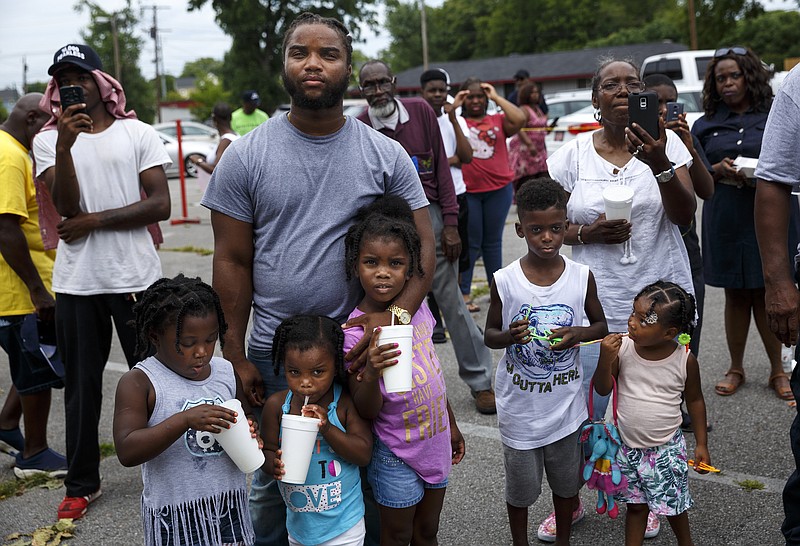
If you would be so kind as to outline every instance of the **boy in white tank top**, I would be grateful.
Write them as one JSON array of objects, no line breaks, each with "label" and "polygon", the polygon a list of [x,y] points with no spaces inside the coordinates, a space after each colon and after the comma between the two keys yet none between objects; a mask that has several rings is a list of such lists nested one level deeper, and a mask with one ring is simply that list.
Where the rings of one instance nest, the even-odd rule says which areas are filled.
[{"label": "boy in white tank top", "polygon": [[539,497],[544,470],[553,491],[557,543],[568,544],[572,522],[584,514],[577,495],[581,484],[579,476],[582,459],[579,437],[580,427],[587,417],[578,347],[578,343],[602,338],[608,331],[594,278],[587,266],[576,263],[559,253],[568,224],[566,217],[567,195],[558,183],[549,178],[522,178],[517,198],[518,221],[515,226],[517,235],[527,241],[527,254],[494,274],[484,339],[489,348],[506,350],[497,367],[495,388],[499,428],[503,445],[506,476],[506,501],[514,544],[527,544],[528,509]]}]

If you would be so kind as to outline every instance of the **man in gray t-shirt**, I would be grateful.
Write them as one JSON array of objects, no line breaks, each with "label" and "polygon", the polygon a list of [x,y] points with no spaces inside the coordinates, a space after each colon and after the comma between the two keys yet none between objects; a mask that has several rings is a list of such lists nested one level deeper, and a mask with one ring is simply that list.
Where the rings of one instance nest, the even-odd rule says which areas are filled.
[{"label": "man in gray t-shirt", "polygon": [[[347,282],[344,261],[344,237],[358,209],[386,194],[400,195],[410,203],[422,243],[422,264],[425,276],[412,276],[394,304],[413,315],[429,291],[435,267],[434,237],[424,191],[412,162],[405,150],[396,142],[352,118],[343,117],[343,99],[351,73],[351,38],[339,21],[303,13],[287,30],[283,50],[284,60],[283,83],[292,100],[290,114],[272,118],[229,146],[217,165],[202,202],[210,210],[215,242],[213,285],[219,296],[228,324],[223,355],[233,363],[251,405],[261,406],[266,396],[286,387],[282,372],[277,377],[273,374],[270,351],[275,328],[283,319],[301,313],[321,314],[344,321],[360,300],[361,289],[356,280]],[[270,477],[258,470],[252,482],[250,503],[258,544],[285,543],[285,508]],[[355,318],[368,332],[348,357],[366,358],[365,348],[374,327],[391,323],[389,311]],[[252,306],[253,324],[245,357],[245,334]],[[373,536],[368,506],[367,522],[368,538]]]},{"label": "man in gray t-shirt", "polygon": [[[771,109],[763,137],[761,152],[755,174],[757,178],[755,212],[756,230],[764,275],[766,292],[765,296],[767,317],[770,328],[785,346],[797,345],[800,328],[800,295],[788,267],[787,242],[789,225],[791,190],[800,184],[800,86],[800,66],[796,66],[783,82]],[[797,467],[787,481],[783,494],[785,517],[782,529],[787,544],[800,544],[800,413],[793,420],[790,433],[791,447]],[[800,399],[800,367],[794,367],[790,382],[795,399]]]}]

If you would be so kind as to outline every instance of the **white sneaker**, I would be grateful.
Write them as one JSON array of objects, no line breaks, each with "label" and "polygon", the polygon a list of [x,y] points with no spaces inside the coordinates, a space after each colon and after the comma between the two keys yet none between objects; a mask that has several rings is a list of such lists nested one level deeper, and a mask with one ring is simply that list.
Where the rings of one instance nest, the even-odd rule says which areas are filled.
[{"label": "white sneaker", "polygon": [[[537,536],[541,541],[548,542],[556,542],[556,523],[555,512],[553,511],[545,518],[539,526],[537,532]],[[572,518],[572,525],[574,525],[583,519],[585,515],[585,511],[581,500],[579,501],[579,505],[573,513]]]},{"label": "white sneaker", "polygon": [[647,539],[656,537],[659,533],[660,529],[660,522],[657,515],[650,511],[647,518],[647,523],[644,538]]}]

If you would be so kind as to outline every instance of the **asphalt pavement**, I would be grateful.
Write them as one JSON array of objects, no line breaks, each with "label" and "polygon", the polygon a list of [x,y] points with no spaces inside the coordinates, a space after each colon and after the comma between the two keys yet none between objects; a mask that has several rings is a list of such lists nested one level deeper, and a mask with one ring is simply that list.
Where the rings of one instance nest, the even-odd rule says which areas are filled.
[{"label": "asphalt pavement", "polygon": [[[714,426],[708,440],[713,464],[724,472],[702,476],[691,472],[690,489],[695,501],[689,517],[696,545],[783,545],[780,527],[783,517],[781,490],[793,467],[788,432],[795,410],[779,399],[767,385],[769,365],[754,326],[749,334],[746,358],[747,381],[734,396],[719,397],[712,388],[729,366],[723,327],[723,290],[707,287],[704,328],[699,361],[709,420]],[[459,378],[451,344],[436,345],[445,372],[450,402],[466,440],[466,459],[451,472],[438,539],[441,545],[506,545],[511,543],[504,501],[502,459],[496,417],[477,414],[468,388]],[[124,468],[113,455],[102,461],[103,495],[91,505],[87,516],[76,521],[75,536],[64,544],[83,545],[133,545],[142,543],[140,512],[141,477],[139,468]],[[200,224],[161,224],[166,239],[160,251],[165,276],[172,276],[180,272],[211,281],[212,257],[202,251],[214,249],[208,210],[198,205],[202,192],[194,179],[187,180],[187,218],[200,220]],[[55,489],[36,488],[0,502],[0,544],[12,543],[4,538],[14,532],[28,533],[56,522],[56,509],[65,492],[63,486]],[[572,528],[572,545],[623,544],[624,509],[616,520],[594,513],[596,493],[583,489],[581,496],[588,510],[584,520]],[[112,418],[115,386],[126,367],[116,339],[105,376],[102,420],[100,430],[101,442],[112,443]],[[64,452],[64,416],[62,391],[56,391],[53,396],[49,432],[51,448]],[[525,251],[524,243],[513,231],[514,208],[505,225],[504,263],[509,263]],[[553,509],[547,486],[530,511],[530,541],[537,544],[536,525]],[[677,543],[664,517],[660,535],[645,542],[653,546]],[[173,198],[173,219],[183,218],[178,178],[169,180]],[[0,453],[0,482],[14,479],[12,458]],[[473,317],[483,327],[488,303],[487,294],[476,299],[482,310]],[[8,373],[0,373],[0,397],[11,385]],[[7,370],[7,356],[0,350],[0,370]],[[486,277],[480,265],[476,270],[476,284]],[[691,450],[694,437],[686,435]],[[494,351],[495,363],[502,353]]]}]

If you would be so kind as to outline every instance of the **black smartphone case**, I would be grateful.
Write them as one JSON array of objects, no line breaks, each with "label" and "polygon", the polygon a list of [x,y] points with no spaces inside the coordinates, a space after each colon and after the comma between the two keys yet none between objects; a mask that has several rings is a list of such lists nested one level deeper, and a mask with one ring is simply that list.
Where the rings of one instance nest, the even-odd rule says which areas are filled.
[{"label": "black smartphone case", "polygon": [[658,111],[658,98],[656,93],[651,91],[645,91],[640,93],[629,93],[628,100],[629,126],[635,123],[647,131],[653,139],[657,140],[659,138]]},{"label": "black smartphone case", "polygon": [[682,103],[674,102],[667,102],[667,110],[666,121],[673,121],[679,119],[679,116],[684,113],[684,106]]},{"label": "black smartphone case", "polygon": [[[79,86],[65,86],[59,88],[59,92],[61,103],[62,111],[75,104],[80,104],[85,102],[83,88]],[[80,112],[86,113],[84,109]]]}]

